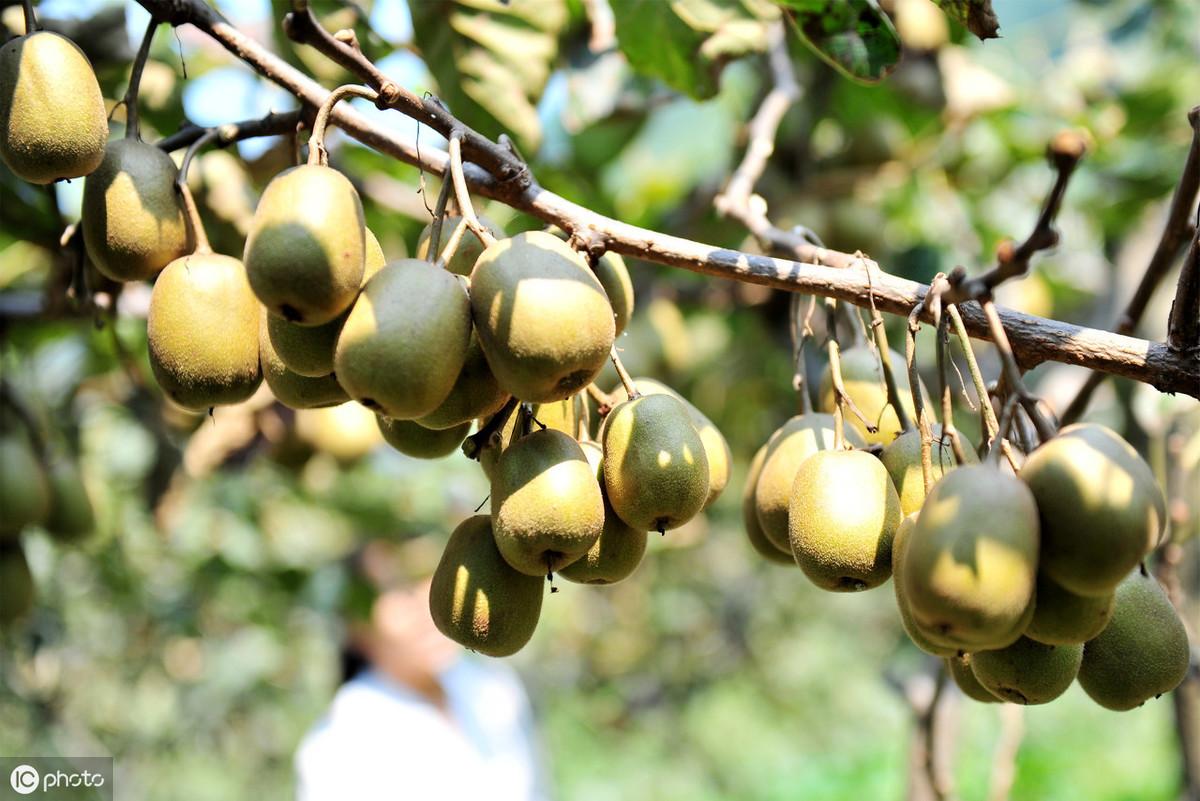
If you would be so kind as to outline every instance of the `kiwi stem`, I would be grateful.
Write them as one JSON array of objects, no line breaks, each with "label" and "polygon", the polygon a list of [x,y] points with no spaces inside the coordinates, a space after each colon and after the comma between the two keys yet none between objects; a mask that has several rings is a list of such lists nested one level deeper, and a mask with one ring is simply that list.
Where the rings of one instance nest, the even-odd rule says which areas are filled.
[{"label": "kiwi stem", "polygon": [[[987,461],[994,465],[998,463],[999,453],[1003,451],[1002,444],[1007,442],[1008,435],[1015,418],[1018,401],[1018,396],[1014,392],[1006,399],[1001,412],[998,431],[996,436],[993,440],[987,456]],[[1014,463],[1014,470],[1017,468]]]},{"label": "kiwi stem", "polygon": [[194,247],[193,252],[199,254],[211,253],[212,249],[196,204],[188,184],[188,175],[191,163],[199,149],[218,138],[220,134],[220,128],[212,128],[190,145],[184,155],[176,181],[176,187],[183,203],[185,215],[192,232]]},{"label": "kiwi stem", "polygon": [[436,200],[427,248],[426,258],[436,263],[441,242],[442,229],[446,212],[446,207],[451,193],[451,182],[443,180]]},{"label": "kiwi stem", "polygon": [[138,103],[140,84],[145,65],[153,38],[159,24],[158,19],[152,14],[148,25],[132,65],[129,82],[123,101],[126,111],[126,124],[125,139],[140,140],[140,121]]},{"label": "kiwi stem", "polygon": [[948,331],[949,327],[949,315],[942,314],[937,327],[936,357],[939,385],[939,395],[941,403],[942,438],[938,443],[944,447],[944,440],[949,439],[957,465],[962,465],[967,461],[960,437],[954,422],[953,411],[953,398],[948,373],[950,364]]},{"label": "kiwi stem", "polygon": [[989,438],[994,437],[999,428],[995,410],[991,404],[986,384],[970,343],[970,339],[956,304],[948,304],[946,310],[954,327],[954,331],[962,352],[978,398],[985,428]]},{"label": "kiwi stem", "polygon": [[497,240],[488,229],[479,221],[472,204],[464,175],[461,148],[464,134],[462,128],[454,128],[448,141],[449,171],[460,213],[467,226],[487,249]]},{"label": "kiwi stem", "polygon": [[518,398],[510,397],[503,407],[495,414],[474,434],[465,439],[462,446],[463,453],[470,459],[478,460],[484,448],[488,447],[492,435],[502,430],[519,403]]},{"label": "kiwi stem", "polygon": [[616,345],[614,344],[611,349],[610,354],[612,362],[620,380],[629,400],[633,400],[639,397],[641,393],[637,390],[632,378],[624,366],[620,358]]},{"label": "kiwi stem", "polygon": [[327,166],[328,162],[328,154],[324,146],[325,135],[329,117],[334,106],[341,100],[347,97],[359,97],[374,101],[378,99],[378,93],[367,87],[348,83],[333,90],[317,112],[309,142],[308,165]]},{"label": "kiwi stem", "polygon": [[[871,434],[879,430],[876,424],[869,420],[845,390],[840,363],[840,348],[836,336],[837,301],[828,298],[824,301],[827,314],[827,332],[829,339],[828,347],[830,374],[835,395],[835,429],[840,431],[840,418],[848,408]],[[839,435],[835,443],[835,449],[840,449],[844,446]]]},{"label": "kiwi stem", "polygon": [[467,230],[466,220],[461,220],[451,233],[441,253],[437,258],[437,264],[444,266],[452,259],[464,236]]},{"label": "kiwi stem", "polygon": [[613,398],[603,391],[594,383],[589,383],[585,389],[590,397],[597,403],[597,413],[602,417],[606,416],[613,406]]},{"label": "kiwi stem", "polygon": [[[923,485],[927,494],[934,484],[932,462],[932,429],[928,414],[920,388],[920,378],[916,362],[916,335],[920,329],[920,318],[925,308],[926,300],[933,296],[933,286],[944,279],[944,275],[940,274],[932,282],[930,291],[913,309],[908,318],[906,336],[906,360],[913,402],[921,444],[921,460]],[[934,307],[935,317],[939,317],[939,303]]]},{"label": "kiwi stem", "polygon": [[1037,398],[1025,387],[1021,377],[1021,372],[1014,355],[1001,319],[990,294],[979,299],[980,305],[985,315],[994,344],[1001,357],[1004,376],[1011,389],[1016,395],[1035,428],[1039,439],[1044,442],[1052,438],[1056,432],[1055,428],[1042,412]]},{"label": "kiwi stem", "polygon": [[34,10],[32,0],[23,0],[22,6],[23,8],[26,31],[26,35],[32,34],[40,29]]},{"label": "kiwi stem", "polygon": [[794,369],[793,376],[793,387],[797,394],[801,414],[807,414],[813,411],[804,347],[807,341],[814,334],[810,323],[815,312],[816,296],[808,296],[808,307],[801,316],[800,307],[805,296],[799,293],[794,293],[790,305],[790,314]]},{"label": "kiwi stem", "polygon": [[871,326],[882,369],[888,400],[894,411],[902,431],[912,430],[913,423],[901,399],[896,380],[894,370],[890,357],[890,350],[884,321],[879,311],[872,306],[871,313]]}]

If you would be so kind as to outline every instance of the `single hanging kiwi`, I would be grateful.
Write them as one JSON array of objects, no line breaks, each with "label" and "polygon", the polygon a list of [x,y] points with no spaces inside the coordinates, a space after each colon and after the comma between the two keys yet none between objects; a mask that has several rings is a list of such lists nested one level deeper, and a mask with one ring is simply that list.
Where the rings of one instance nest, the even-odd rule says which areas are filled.
[{"label": "single hanging kiwi", "polygon": [[338,317],[353,303],[361,285],[365,266],[365,225],[359,195],[347,177],[327,166],[312,163],[287,169],[272,180],[259,200],[246,241],[244,258],[250,283],[256,296],[271,313],[293,323],[306,326],[322,325]]},{"label": "single hanging kiwi", "polygon": [[[445,268],[456,274],[469,277],[478,258],[484,250],[483,244],[473,232],[467,229],[462,236],[454,253]],[[462,221],[462,217],[455,215],[446,215],[443,220],[439,245],[439,253],[445,246],[453,232]],[[430,261],[436,260],[437,253],[431,260],[428,251],[428,241],[433,226],[430,222],[420,233],[417,244],[416,257]],[[480,223],[497,238],[502,238],[506,235],[503,229],[487,218],[479,214]]]},{"label": "single hanging kiwi", "polygon": [[576,583],[599,585],[613,584],[623,580],[633,573],[642,561],[647,545],[647,532],[631,527],[620,518],[611,507],[604,489],[602,468],[603,458],[602,448],[595,442],[582,442],[580,446],[600,486],[604,507],[604,523],[602,532],[590,549],[580,558],[560,570],[560,574],[563,578]]},{"label": "single hanging kiwi", "polygon": [[921,628],[912,615],[905,592],[905,556],[911,534],[916,522],[917,514],[913,513],[903,517],[893,537],[892,556],[893,587],[903,629],[913,644],[926,653],[946,658],[960,656],[962,649],[951,644],[941,644]]},{"label": "single hanging kiwi", "polygon": [[1046,645],[1022,636],[1017,641],[1002,649],[977,651],[970,656],[971,671],[982,687],[1007,702],[1027,705],[1045,704],[1063,694],[1079,673],[1083,649],[1082,645]]},{"label": "single hanging kiwi", "polygon": [[398,451],[414,458],[429,459],[438,459],[458,451],[469,432],[472,424],[470,420],[455,426],[437,430],[427,428],[413,421],[395,420],[377,414],[378,427],[385,441]]},{"label": "single hanging kiwi", "polygon": [[869,589],[887,581],[892,571],[892,540],[901,519],[899,498],[886,470],[877,458],[865,451],[827,450],[813,454],[801,464],[794,478],[789,509],[789,539],[793,555],[806,576],[821,589],[842,592]]},{"label": "single hanging kiwi", "polygon": [[476,330],[492,370],[503,389],[524,401],[542,403],[562,400],[578,392],[594,379],[608,360],[615,334],[613,310],[602,286],[582,257],[553,235],[533,230],[493,244],[480,255],[471,276],[471,304]]},{"label": "single hanging kiwi", "polygon": [[493,537],[491,517],[477,514],[461,523],[451,535],[433,577],[430,589],[430,612],[435,625],[444,635],[467,648],[494,657],[507,656],[517,652],[530,640],[540,616],[543,596],[543,577],[526,575],[514,569],[502,558]]},{"label": "single hanging kiwi", "polygon": [[651,378],[635,378],[634,384],[642,394],[665,394],[675,398],[684,406],[703,443],[709,467],[709,493],[703,508],[710,506],[722,493],[728,482],[732,455],[727,441],[715,424],[696,407],[680,394],[663,383]]},{"label": "single hanging kiwi", "polygon": [[337,380],[353,398],[377,413],[406,421],[431,414],[447,399],[466,361],[471,333],[470,305],[463,279],[420,259],[401,259],[388,264],[367,282],[346,320],[335,346],[334,364]]},{"label": "single hanging kiwi", "polygon": [[20,431],[0,432],[0,535],[0,543],[6,540],[15,539],[26,526],[41,523],[49,511],[51,497],[49,484],[40,460],[34,451],[27,437]]},{"label": "single hanging kiwi", "polygon": [[[880,360],[875,350],[866,345],[857,345],[841,351],[840,356],[842,380],[847,394],[863,414],[878,430],[872,434],[856,415],[848,411],[844,419],[870,444],[888,445],[901,431],[898,417],[888,402]],[[827,365],[820,381],[819,395],[823,412],[833,412],[835,404],[832,376]],[[906,370],[895,370],[895,378],[901,402],[911,419],[915,418],[909,381]],[[904,357],[890,350],[891,365],[905,365]],[[925,398],[927,394],[923,385],[919,388]]]},{"label": "single hanging kiwi", "polygon": [[292,371],[284,363],[276,351],[269,333],[270,314],[263,308],[260,315],[259,345],[260,364],[263,376],[273,396],[282,404],[293,409],[319,408],[338,405],[349,400],[348,395],[332,374],[315,377],[303,376]]},{"label": "single hanging kiwi", "polygon": [[797,566],[794,558],[790,551],[785,552],[768,539],[762,529],[758,519],[756,499],[756,485],[769,448],[769,442],[760,447],[754,456],[749,466],[742,496],[742,513],[743,525],[750,543],[754,550],[769,561],[778,564]]},{"label": "single hanging kiwi", "polygon": [[74,42],[51,31],[37,31],[10,40],[0,48],[0,158],[19,177],[31,183],[42,184],[88,175],[101,164],[108,135],[107,115],[100,87],[88,59]]},{"label": "single hanging kiwi", "polygon": [[[282,364],[297,375],[314,378],[328,377],[334,370],[334,355],[337,338],[349,314],[349,308],[335,319],[325,324],[314,326],[305,326],[289,322],[281,317],[268,314],[267,331],[271,341],[271,345]],[[363,285],[386,265],[386,258],[377,239],[368,227],[365,231],[365,261],[362,281]]]},{"label": "single hanging kiwi", "polygon": [[1081,644],[1097,636],[1107,627],[1114,610],[1114,593],[1103,596],[1081,596],[1064,589],[1039,570],[1037,583],[1035,612],[1026,632],[1026,636],[1041,643],[1053,645]]},{"label": "single hanging kiwi", "polygon": [[[631,278],[624,260],[621,255],[607,250],[594,264],[593,271],[603,287],[613,309],[616,336],[620,336],[625,331],[634,310],[635,302],[634,292]],[[557,226],[551,225],[544,230],[565,242],[569,239],[567,233]]]},{"label": "single hanging kiwi", "polygon": [[[902,433],[883,449],[880,459],[890,475],[899,495],[902,513],[906,515],[919,511],[925,499],[924,479],[921,458],[921,435],[916,429]],[[958,466],[949,439],[944,438],[941,426],[934,424],[932,428],[931,457],[933,482],[939,481],[943,475]],[[963,448],[968,463],[974,463],[978,461],[973,449]]]},{"label": "single hanging kiwi", "polygon": [[1165,523],[1165,502],[1152,472],[1134,449],[1112,430],[1098,424],[1084,423],[1068,426],[1031,453],[1020,471],[1020,478],[1028,485],[1036,500],[1042,529],[1041,570],[1066,590],[1080,595],[1107,596],[1156,544]]},{"label": "single hanging kiwi", "polygon": [[171,157],[156,147],[133,137],[111,141],[105,149],[103,162],[85,179],[82,204],[82,230],[88,255],[102,275],[117,281],[149,280],[170,262],[190,252],[188,230],[175,185],[178,171]]}]

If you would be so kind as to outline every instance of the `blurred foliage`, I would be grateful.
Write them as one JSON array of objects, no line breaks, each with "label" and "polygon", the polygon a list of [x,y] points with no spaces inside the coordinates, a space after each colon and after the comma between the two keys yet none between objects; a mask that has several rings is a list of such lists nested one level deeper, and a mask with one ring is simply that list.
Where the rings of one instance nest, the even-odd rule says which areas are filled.
[{"label": "blurred foliage", "polygon": [[[145,360],[145,286],[125,287],[114,318],[83,304],[80,251],[58,249],[59,232],[77,217],[81,181],[46,191],[20,183],[0,167],[0,304],[45,303],[45,315],[3,317],[0,371],[25,396],[55,443],[78,453],[99,518],[97,535],[77,548],[61,547],[36,530],[23,537],[39,593],[32,617],[0,635],[0,753],[114,754],[123,798],[282,799],[292,794],[291,753],[335,689],[344,557],[371,536],[403,541],[414,566],[434,561],[448,532],[488,495],[480,469],[461,457],[421,464],[381,447],[371,416],[354,406],[297,415],[261,396],[203,419],[164,407]],[[631,373],[655,375],[681,391],[726,433],[737,462],[730,488],[705,518],[656,541],[636,576],[608,590],[561,584],[531,645],[515,659],[531,687],[560,796],[573,799],[902,798],[912,719],[883,674],[910,675],[926,663],[903,637],[890,591],[835,597],[756,557],[741,532],[739,497],[747,459],[795,409],[786,296],[763,289],[634,262],[638,310],[620,345]],[[1093,142],[1059,216],[1064,239],[1024,281],[1002,288],[1002,303],[1084,324],[1111,326],[1152,250],[1191,135],[1184,116],[1200,83],[1200,13],[1190,0],[1004,3],[1004,39],[980,44],[926,0],[888,3],[905,54],[892,77],[870,88],[843,79],[796,39],[790,46],[805,97],[785,118],[771,166],[758,187],[779,225],[807,224],[831,247],[869,252],[892,272],[921,281],[956,264],[983,268],[1000,239],[1027,233],[1052,178],[1041,153],[1060,127],[1082,128]],[[743,15],[761,13],[759,1],[661,4],[613,0],[621,52],[590,53],[588,22],[580,3],[512,3],[503,12],[484,0],[416,4],[410,28],[403,2],[313,3],[330,27],[351,27],[373,57],[397,49],[396,80],[435,81],[452,108],[489,133],[511,130],[546,187],[606,214],[722,247],[755,248],[743,228],[714,214],[711,199],[741,154],[743,124],[767,88],[763,59],[752,55],[718,74],[710,66],[756,48],[737,30]],[[1075,688],[1053,705],[1028,710],[1013,799],[1174,799],[1180,770],[1167,700],[1118,716],[1095,707]],[[151,142],[191,119],[210,125],[291,105],[227,55],[190,30],[157,36],[143,86],[143,127]],[[1112,380],[1097,396],[1089,417],[1116,427],[1147,453],[1173,495],[1177,539],[1197,532],[1200,412],[1195,402]],[[291,159],[292,143],[279,139],[201,155],[191,176],[216,249],[237,255],[256,193]],[[411,251],[438,186],[426,176],[339,137],[331,158],[359,184],[368,223],[392,258]],[[998,729],[995,709],[963,704],[956,765],[963,799],[984,799]],[[232,2],[220,4],[241,26],[332,86],[346,76],[309,49],[289,44],[276,23]],[[110,105],[122,94],[134,42],[111,34],[88,46]],[[1046,364],[1031,375],[1035,388],[1060,409],[1084,376],[1078,369]],[[98,32],[126,7],[93,2],[97,16],[61,24]],[[1140,333],[1161,339],[1170,292],[1157,295]],[[539,223],[494,203],[482,211],[514,232]],[[1195,537],[1186,540],[1184,587],[1200,583]],[[932,387],[933,334],[924,332],[917,355]],[[673,26],[694,8],[721,12],[678,32]],[[398,114],[370,111],[379,124],[415,132]],[[976,436],[975,413],[959,403],[960,430]],[[695,60],[666,62],[677,35]],[[979,346],[984,373],[998,374],[994,353]],[[146,20],[139,10],[124,28],[139,37]],[[888,320],[893,346],[901,342],[899,321]],[[636,21],[654,6],[653,29]]]}]

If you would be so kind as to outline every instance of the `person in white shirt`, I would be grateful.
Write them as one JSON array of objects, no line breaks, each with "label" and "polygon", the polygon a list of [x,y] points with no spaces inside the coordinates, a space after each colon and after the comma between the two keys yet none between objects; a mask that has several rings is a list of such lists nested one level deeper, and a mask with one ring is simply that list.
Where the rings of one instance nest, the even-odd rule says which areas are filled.
[{"label": "person in white shirt", "polygon": [[338,690],[325,717],[303,739],[295,757],[298,801],[380,801],[437,800],[548,801],[528,699],[515,672],[501,661],[470,655],[435,629],[428,608],[429,579],[397,581],[387,568],[389,545],[372,542],[356,560],[357,569],[377,593],[364,610],[367,619],[350,621],[343,662],[347,680]]}]

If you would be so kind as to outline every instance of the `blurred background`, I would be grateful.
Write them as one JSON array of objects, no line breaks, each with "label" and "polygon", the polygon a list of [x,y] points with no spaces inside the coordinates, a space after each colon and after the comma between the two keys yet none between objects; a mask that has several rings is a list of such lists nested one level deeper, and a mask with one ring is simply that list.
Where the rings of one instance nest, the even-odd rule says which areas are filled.
[{"label": "blurred background", "polygon": [[[27,400],[54,442],[78,453],[97,514],[96,535],[72,548],[31,530],[22,537],[36,582],[37,605],[26,621],[0,631],[0,754],[114,755],[120,799],[291,798],[294,749],[336,690],[346,556],[367,537],[394,539],[414,561],[435,559],[450,531],[488,496],[479,466],[458,454],[438,462],[413,461],[381,444],[372,415],[354,405],[294,414],[265,395],[201,418],[166,407],[148,371],[144,316],[149,287],[127,286],[111,314],[70,297],[75,262],[57,246],[63,227],[78,218],[81,180],[43,190],[0,170],[0,370]],[[657,799],[903,799],[908,786],[916,697],[929,662],[903,635],[890,588],[857,595],[823,594],[794,569],[767,564],[747,544],[740,519],[740,489],[750,455],[796,410],[785,294],[632,261],[637,310],[620,346],[630,372],[667,381],[721,427],[735,454],[731,486],[703,518],[653,541],[635,576],[611,589],[560,583],[529,646],[510,661],[527,681],[556,798],[586,801]],[[989,264],[997,242],[1029,232],[1053,175],[1042,157],[1047,141],[1064,126],[1085,130],[1092,144],[1058,218],[1063,240],[1025,279],[1002,287],[1000,303],[1079,324],[1111,328],[1146,266],[1191,138],[1185,112],[1200,100],[1200,12],[1191,0],[998,1],[1003,38],[980,44],[924,0],[887,1],[905,47],[905,61],[886,83],[863,87],[840,76],[793,39],[791,56],[806,97],[786,115],[770,167],[758,187],[777,225],[808,225],[832,248],[869,253],[891,272],[922,281],[959,263],[975,271]],[[329,30],[354,27],[365,52],[409,89],[434,92],[485,133],[512,132],[542,185],[602,213],[718,246],[756,249],[742,227],[715,214],[712,200],[741,156],[744,125],[769,85],[762,57],[731,62],[701,100],[635,69],[617,49],[590,50],[593,30],[581,0],[514,0],[532,19],[521,32],[520,69],[494,54],[477,75],[458,74],[457,54],[486,48],[449,21],[481,4],[448,0],[312,3]],[[1095,706],[1076,685],[1057,701],[1002,722],[999,709],[949,697],[945,717],[960,797],[990,799],[998,740],[1022,724],[1011,798],[1164,801],[1180,798],[1182,760],[1170,698],[1118,715]],[[143,137],[153,142],[186,124],[214,125],[293,108],[295,103],[195,30],[159,29],[142,83]],[[1197,587],[1200,404],[1124,381],[1105,382],[1086,417],[1113,426],[1143,452],[1171,490],[1182,586]],[[200,155],[191,177],[215,250],[238,256],[258,192],[291,159],[291,142],[274,137]],[[357,182],[372,229],[392,259],[412,252],[438,184],[337,134],[331,162]],[[93,60],[110,106],[124,93],[129,63],[149,17],[134,3],[50,0],[38,8],[47,25],[71,35]],[[332,88],[349,76],[281,33],[285,1],[227,0],[216,4],[237,26]],[[1087,375],[1080,369],[1046,364],[1030,376],[1034,389],[1061,411]],[[1163,338],[1174,273],[1152,303],[1137,334]],[[512,233],[541,224],[494,203],[481,210]],[[410,119],[354,101],[380,124],[417,136]],[[959,428],[976,439],[977,418],[964,403]],[[22,31],[18,3],[1,16],[10,33]],[[925,331],[918,360],[933,367],[932,332]],[[985,375],[999,374],[991,349],[978,346]],[[487,93],[525,99],[489,109]],[[897,320],[888,320],[894,348],[903,342]],[[438,147],[443,140],[425,128],[419,141]],[[1194,590],[1184,618],[1199,619]]]}]

